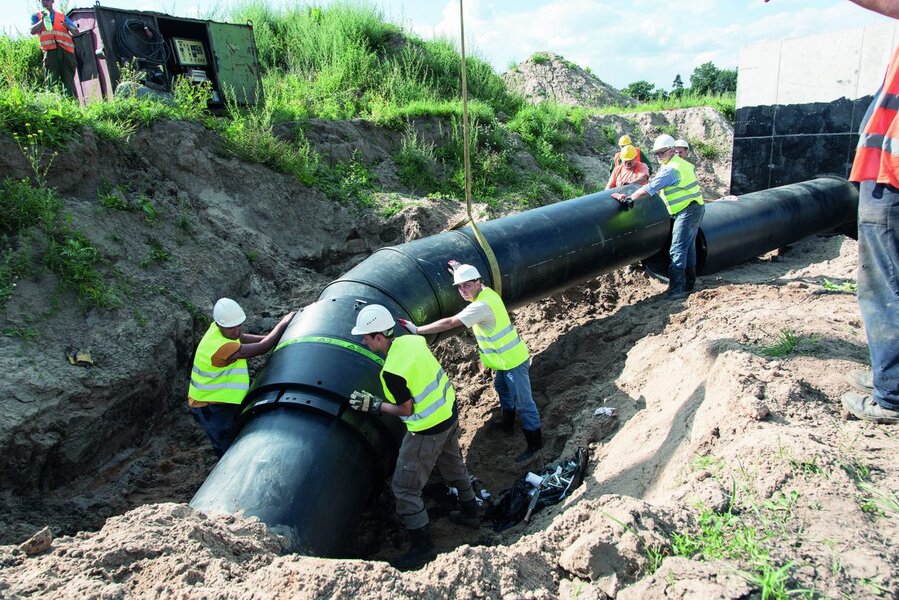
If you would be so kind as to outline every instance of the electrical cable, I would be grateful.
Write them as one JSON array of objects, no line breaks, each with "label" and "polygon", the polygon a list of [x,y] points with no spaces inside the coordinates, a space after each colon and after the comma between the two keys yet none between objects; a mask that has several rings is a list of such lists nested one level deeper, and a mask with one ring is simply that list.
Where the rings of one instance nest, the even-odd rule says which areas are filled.
[{"label": "electrical cable", "polygon": [[[136,19],[127,19],[117,29],[115,39],[115,47],[120,60],[127,62],[132,58],[140,59],[154,65],[164,65],[168,59],[168,51],[162,36],[158,29],[146,22]],[[146,34],[148,30],[151,34],[149,39]]]}]

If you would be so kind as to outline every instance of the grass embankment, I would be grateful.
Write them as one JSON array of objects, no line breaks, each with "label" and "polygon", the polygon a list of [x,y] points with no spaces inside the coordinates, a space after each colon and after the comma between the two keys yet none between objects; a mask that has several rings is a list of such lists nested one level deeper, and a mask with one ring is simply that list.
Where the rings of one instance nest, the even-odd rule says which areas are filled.
[{"label": "grass embankment", "polygon": [[[357,158],[325,168],[303,133],[304,120],[362,118],[402,131],[402,145],[394,157],[400,181],[417,195],[454,198],[464,197],[462,110],[459,85],[461,58],[453,41],[443,38],[422,40],[385,21],[376,8],[358,4],[335,4],[323,9],[293,4],[277,10],[257,1],[237,7],[226,19],[240,24],[252,20],[262,72],[262,104],[242,109],[232,104],[227,114],[215,119],[206,110],[209,89],[177,81],[172,99],[122,98],[81,106],[41,87],[40,51],[35,37],[13,39],[0,35],[0,130],[15,137],[35,172],[31,183],[39,193],[50,194],[39,173],[54,150],[80,136],[84,126],[107,140],[125,140],[136,130],[162,119],[197,120],[222,134],[221,152],[290,174],[308,186],[317,186],[336,201],[373,207],[377,183],[366,165]],[[524,207],[588,193],[583,173],[568,161],[564,151],[582,139],[588,116],[631,111],[635,108],[615,107],[595,110],[545,103],[533,107],[507,91],[500,76],[484,61],[472,56],[466,60],[471,128],[470,144],[473,196],[495,207]],[[519,136],[542,170],[522,177],[512,175],[512,136]],[[22,233],[4,225],[0,290],[9,289],[15,243]],[[444,134],[438,141],[422,139],[411,122],[426,117],[438,120]],[[680,98],[665,104],[640,107],[653,109],[708,104],[707,98]],[[274,135],[275,125],[292,122],[293,139]],[[379,204],[384,215],[394,212],[402,206],[394,199]],[[613,151],[618,136],[609,134],[606,141]],[[136,79],[126,66],[123,70],[124,80]],[[90,303],[105,302],[94,295],[86,294]]]}]

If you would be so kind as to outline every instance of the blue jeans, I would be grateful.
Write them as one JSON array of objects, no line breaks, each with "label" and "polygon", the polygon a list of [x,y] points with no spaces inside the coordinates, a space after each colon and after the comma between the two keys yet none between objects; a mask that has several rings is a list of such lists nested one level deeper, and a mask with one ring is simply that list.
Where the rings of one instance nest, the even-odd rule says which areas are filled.
[{"label": "blue jeans", "polygon": [[497,370],[495,375],[494,386],[499,397],[500,405],[503,410],[515,410],[520,417],[523,429],[530,431],[536,430],[541,428],[540,418],[533,398],[529,376],[530,358],[511,370]]},{"label": "blue jeans", "polygon": [[670,250],[671,268],[677,270],[682,271],[688,268],[696,268],[696,238],[705,210],[704,205],[693,202],[684,209],[673,216],[674,220]]},{"label": "blue jeans", "polygon": [[232,443],[235,432],[235,422],[240,410],[240,405],[232,404],[209,404],[209,405],[197,408],[191,407],[191,412],[194,418],[208,436],[217,455],[220,459]]},{"label": "blue jeans", "polygon": [[867,336],[873,373],[874,391],[873,399],[884,408],[899,411],[899,189],[872,181],[864,181],[860,187],[858,222],[858,242],[859,266],[857,279],[859,305]]}]

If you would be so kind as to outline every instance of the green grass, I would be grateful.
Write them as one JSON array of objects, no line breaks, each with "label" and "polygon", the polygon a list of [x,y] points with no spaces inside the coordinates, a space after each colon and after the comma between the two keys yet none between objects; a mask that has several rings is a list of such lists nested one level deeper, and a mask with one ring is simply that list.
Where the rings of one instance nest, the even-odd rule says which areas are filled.
[{"label": "green grass", "polygon": [[[326,168],[302,134],[303,121],[313,118],[334,119],[363,118],[402,132],[416,119],[437,119],[450,135],[433,144],[407,137],[395,158],[401,182],[416,193],[463,197],[465,182],[462,160],[460,80],[461,60],[456,41],[446,38],[423,40],[386,21],[378,9],[363,2],[336,2],[320,8],[294,2],[275,7],[260,0],[250,0],[230,9],[222,8],[215,18],[240,23],[252,21],[262,74],[259,106],[232,109],[216,120],[207,111],[210,87],[176,79],[171,101],[131,97],[91,103],[85,106],[41,89],[40,52],[35,38],[13,39],[0,35],[0,131],[16,136],[41,188],[57,149],[80,137],[87,127],[103,140],[126,143],[136,131],[164,119],[194,121],[220,132],[222,153],[290,175],[307,186],[319,186],[331,197],[373,207],[369,195],[376,190],[373,176],[361,170],[358,161]],[[588,116],[713,104],[733,114],[733,97],[689,96],[632,107],[615,107],[593,110],[544,103],[534,107],[506,89],[500,76],[478,55],[465,58],[469,97],[472,194],[495,208],[534,206],[584,193],[584,175],[567,160],[566,153],[582,139]],[[529,177],[515,177],[512,170],[510,133],[519,134],[543,172]],[[124,197],[128,210],[143,210],[149,223],[157,220],[154,204]],[[100,204],[114,210],[127,210],[120,199],[102,195]],[[617,142],[617,132],[610,125],[602,130],[610,146]],[[182,213],[178,225],[188,232],[191,223]],[[137,80],[138,75],[124,66],[125,80]],[[548,61],[550,56],[539,52],[532,57],[535,62]],[[293,122],[293,134],[285,134],[284,122]]]},{"label": "green grass", "polygon": [[828,291],[846,293],[856,294],[858,289],[857,283],[851,281],[847,281],[840,283],[835,283],[824,277],[822,288]]},{"label": "green grass", "polygon": [[18,279],[31,269],[37,268],[31,261],[37,260],[56,274],[62,284],[72,289],[81,300],[91,305],[107,307],[119,304],[120,300],[114,287],[107,283],[99,268],[102,262],[99,253],[87,235],[70,227],[61,215],[62,203],[54,190],[44,187],[36,187],[26,180],[5,179],[0,186],[0,212],[4,217],[0,222],[0,233],[5,247],[0,258],[0,302],[5,303],[12,294]]},{"label": "green grass", "polygon": [[773,344],[760,349],[760,354],[770,357],[783,357],[793,353],[801,339],[790,328],[785,328],[781,330]]},{"label": "green grass", "polygon": [[600,115],[621,114],[640,112],[656,112],[668,110],[708,106],[720,111],[732,124],[735,117],[735,94],[709,95],[684,94],[678,97],[673,97],[641,103],[635,106],[622,106],[612,105],[594,109],[590,109],[590,114]]}]

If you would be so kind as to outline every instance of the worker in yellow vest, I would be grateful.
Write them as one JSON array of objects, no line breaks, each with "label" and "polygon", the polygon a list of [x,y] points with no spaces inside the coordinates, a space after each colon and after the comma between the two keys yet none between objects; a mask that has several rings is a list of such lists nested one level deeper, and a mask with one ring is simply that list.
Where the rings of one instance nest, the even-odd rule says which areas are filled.
[{"label": "worker in yellow vest", "polygon": [[188,404],[195,419],[207,434],[217,455],[221,457],[229,447],[235,434],[235,422],[250,384],[248,368],[246,359],[263,354],[272,348],[286,329],[295,313],[290,311],[266,336],[243,333],[241,329],[247,316],[237,302],[229,298],[221,298],[216,302],[213,312],[214,319],[201,340],[196,351],[191,376],[188,395]]},{"label": "worker in yellow vest", "polygon": [[410,550],[392,562],[398,569],[418,568],[437,556],[430,533],[428,513],[420,495],[436,464],[445,482],[457,488],[462,509],[448,514],[452,521],[474,528],[480,527],[477,505],[469,474],[462,458],[455,391],[445,371],[431,352],[424,338],[416,335],[394,336],[395,320],[386,307],[379,305],[367,305],[360,310],[352,334],[361,336],[367,349],[387,357],[379,374],[386,402],[368,393],[354,392],[349,403],[351,407],[362,412],[393,415],[403,420],[408,430],[402,441],[391,485],[396,501],[396,512],[409,532],[412,542]]},{"label": "worker in yellow vest", "polygon": [[670,251],[669,284],[666,297],[673,300],[684,299],[696,286],[696,239],[705,209],[701,190],[696,177],[694,166],[675,153],[676,142],[672,136],[664,134],[656,138],[653,148],[654,154],[662,166],[652,179],[629,196],[622,193],[613,193],[612,197],[620,202],[629,203],[654,194],[660,195],[673,221],[672,236]]},{"label": "worker in yellow vest", "polygon": [[518,334],[499,295],[481,282],[481,277],[475,266],[449,261],[455,282],[461,296],[471,304],[454,316],[441,319],[432,323],[418,326],[404,319],[399,320],[400,324],[412,333],[423,335],[436,333],[463,326],[471,328],[478,344],[480,358],[485,367],[496,370],[494,385],[499,397],[501,413],[492,423],[507,434],[513,434],[516,413],[521,420],[522,428],[527,444],[526,449],[514,459],[519,462],[529,459],[542,447],[542,427],[538,411],[533,398],[529,376],[530,356],[527,346]]},{"label": "worker in yellow vest", "polygon": [[47,85],[61,85],[68,96],[75,97],[74,77],[76,66],[75,47],[72,37],[80,32],[75,25],[65,14],[53,10],[53,0],[41,0],[42,10],[32,16],[30,34],[39,36]]}]

